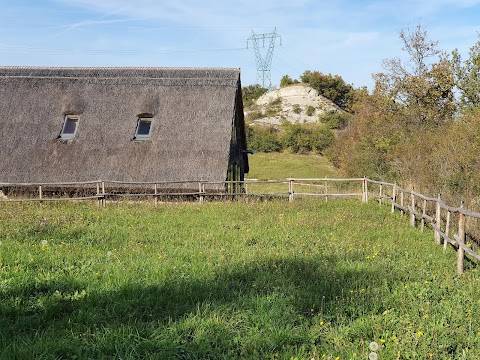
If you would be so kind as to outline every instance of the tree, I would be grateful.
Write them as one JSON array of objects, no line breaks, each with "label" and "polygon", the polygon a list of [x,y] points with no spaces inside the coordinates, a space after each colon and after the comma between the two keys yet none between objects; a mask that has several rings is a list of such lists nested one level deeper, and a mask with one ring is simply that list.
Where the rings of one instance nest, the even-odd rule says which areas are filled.
[{"label": "tree", "polygon": [[475,45],[470,48],[469,54],[469,58],[462,63],[461,56],[456,48],[452,53],[450,62],[454,73],[456,86],[460,93],[460,107],[467,110],[472,110],[479,107],[480,101],[480,34],[479,39]]},{"label": "tree", "polygon": [[242,87],[242,96],[244,107],[248,107],[257,99],[269,90],[265,88],[258,84],[254,84],[256,85],[249,85],[245,87]]},{"label": "tree", "polygon": [[353,91],[353,86],[345,82],[341,76],[337,75],[334,76],[330,74],[326,75],[318,71],[313,71],[307,70],[300,76],[301,82],[308,84],[322,95],[330,100],[343,109],[348,107],[350,98]]},{"label": "tree", "polygon": [[[455,111],[454,82],[452,70],[446,57],[441,55],[437,42],[428,40],[428,33],[418,24],[415,30],[401,30],[399,36],[403,43],[402,49],[407,53],[409,60],[405,63],[398,58],[384,60],[382,65],[386,72],[374,74],[375,90],[382,93],[393,102],[396,110],[404,113],[405,119],[408,123],[419,124],[427,124],[436,123],[451,118]],[[435,57],[440,57],[436,63],[429,60]]]},{"label": "tree", "polygon": [[288,75],[284,75],[281,79],[280,81],[280,85],[281,89],[283,87],[289,86],[293,84],[294,84],[294,80]]}]

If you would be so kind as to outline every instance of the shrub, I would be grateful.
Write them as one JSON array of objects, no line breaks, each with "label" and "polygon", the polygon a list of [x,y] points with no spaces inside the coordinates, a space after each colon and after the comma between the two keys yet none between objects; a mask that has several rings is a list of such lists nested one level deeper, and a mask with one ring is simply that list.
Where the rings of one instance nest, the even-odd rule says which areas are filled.
[{"label": "shrub", "polygon": [[319,114],[318,119],[321,123],[325,124],[326,127],[330,129],[342,129],[346,127],[348,123],[348,121],[347,116],[340,113],[341,112],[337,112],[331,111],[333,112]]},{"label": "shrub", "polygon": [[281,109],[282,98],[280,97],[278,97],[267,104],[265,111],[266,116],[272,116],[277,115],[280,113]]},{"label": "shrub", "polygon": [[256,84],[254,85],[249,85],[245,87],[242,87],[242,96],[244,107],[247,108],[251,106],[254,102],[257,99],[268,91],[269,90],[260,86],[262,85]]},{"label": "shrub", "polygon": [[284,123],[282,126],[284,132],[282,137],[283,147],[294,153],[307,153],[313,151],[321,153],[333,143],[334,139],[334,135],[333,131],[323,126],[312,124],[296,124]]},{"label": "shrub", "polygon": [[282,144],[280,138],[279,130],[272,126],[267,127],[263,126],[247,126],[246,130],[247,140],[248,147],[256,151],[261,152],[277,152],[282,151]]},{"label": "shrub", "polygon": [[313,115],[315,111],[315,107],[311,105],[308,105],[306,109],[306,114],[307,116],[311,116]]},{"label": "shrub", "polygon": [[316,126],[316,127],[312,133],[312,147],[314,151],[321,154],[321,153],[332,145],[335,139],[335,135],[331,129],[324,127],[320,127]]},{"label": "shrub", "polygon": [[265,116],[261,111],[257,110],[249,113],[248,114],[246,118],[246,121],[249,122],[265,117]]},{"label": "shrub", "polygon": [[280,88],[285,87],[293,84],[293,80],[289,75],[285,75],[281,78],[280,83]]},{"label": "shrub", "polygon": [[293,112],[297,114],[299,114],[303,111],[302,110],[299,104],[294,104],[293,107]]}]

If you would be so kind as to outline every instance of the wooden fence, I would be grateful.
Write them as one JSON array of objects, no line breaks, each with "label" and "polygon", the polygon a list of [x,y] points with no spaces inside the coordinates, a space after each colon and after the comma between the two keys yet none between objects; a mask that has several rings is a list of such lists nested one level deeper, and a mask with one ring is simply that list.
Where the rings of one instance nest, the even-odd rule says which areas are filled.
[{"label": "wooden fence", "polygon": [[282,198],[291,202],[306,197],[322,198],[326,201],[335,198],[357,198],[366,203],[373,200],[390,204],[392,213],[398,210],[404,216],[408,214],[411,227],[418,226],[422,233],[428,225],[433,229],[435,245],[442,245],[445,252],[449,244],[457,249],[457,274],[463,274],[465,254],[480,263],[480,256],[467,243],[467,234],[472,244],[476,243],[476,231],[480,231],[479,226],[480,214],[463,208],[463,203],[458,207],[453,207],[444,203],[439,195],[435,198],[426,196],[411,189],[407,190],[395,184],[363,178],[333,179],[327,178],[289,178],[284,180],[273,180],[263,181],[249,180],[242,182],[229,181],[219,182],[192,181],[150,182],[91,181],[86,182],[52,183],[0,183],[0,202],[17,202],[34,201],[38,202],[96,200],[99,206],[106,206],[107,200],[116,201],[120,199],[153,198],[156,205],[161,200],[168,200],[185,198],[202,202],[208,199],[247,197],[262,198]]},{"label": "wooden fence", "polygon": [[[417,192],[413,189],[409,190],[403,188],[395,184],[370,180],[367,179],[367,183],[374,185],[378,188],[378,193],[373,195],[381,202],[386,199],[390,201],[392,214],[396,209],[400,210],[402,216],[408,214],[411,227],[419,226],[421,232],[423,232],[427,224],[433,229],[434,241],[435,245],[441,245],[443,242],[443,248],[445,252],[449,244],[457,249],[457,273],[462,274],[464,270],[464,263],[465,253],[478,262],[480,262],[480,256],[471,247],[467,245],[467,237],[469,238],[472,245],[479,246],[477,239],[479,229],[478,225],[480,217],[480,213],[464,209],[463,202],[461,202],[459,207],[455,207],[445,204],[441,198],[440,194],[436,197],[432,197],[426,196]],[[367,191],[366,200],[368,203],[368,196],[369,192]],[[467,232],[467,222],[470,226]]]}]

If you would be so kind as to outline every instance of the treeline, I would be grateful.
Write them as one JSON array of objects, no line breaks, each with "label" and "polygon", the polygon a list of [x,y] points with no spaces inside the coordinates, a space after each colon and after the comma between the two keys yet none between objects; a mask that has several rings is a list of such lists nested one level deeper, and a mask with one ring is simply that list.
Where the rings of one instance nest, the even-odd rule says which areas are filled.
[{"label": "treeline", "polygon": [[[440,49],[437,42],[429,39],[427,32],[419,25],[414,29],[403,30],[399,33],[406,56],[405,62],[397,58],[383,61],[383,73],[374,74],[375,86],[371,93],[364,89],[357,89],[352,95],[350,111],[353,115],[345,131],[340,134],[327,154],[334,164],[350,176],[367,176],[379,179],[399,182],[405,186],[411,186],[432,195],[439,193],[446,199],[453,201],[477,199],[480,194],[480,41],[471,47],[468,59],[462,59],[457,50],[448,54]],[[471,203],[477,210],[479,204]]]},{"label": "treeline", "polygon": [[248,146],[256,151],[263,152],[280,152],[285,150],[290,152],[303,154],[313,152],[321,154],[332,145],[335,139],[334,132],[328,127],[323,125],[311,123],[305,124],[283,122],[280,127],[271,126],[255,125],[247,126],[247,142]]},{"label": "treeline", "polygon": [[[355,89],[338,76],[326,75],[313,71],[307,71],[296,81],[287,76],[282,77],[282,87],[299,81],[308,83],[351,114],[345,128],[337,134],[332,142],[321,150],[347,176],[367,176],[381,180],[395,181],[432,195],[440,193],[445,200],[451,200],[455,205],[458,200],[470,200],[470,207],[479,210],[480,203],[480,40],[470,48],[469,56],[463,59],[457,50],[447,53],[438,47],[438,42],[429,39],[428,32],[419,25],[414,28],[400,31],[399,36],[403,43],[404,59],[387,59],[382,62],[383,72],[372,75],[376,84],[371,92],[365,88]],[[265,139],[277,130],[265,129]],[[306,152],[310,147],[302,147]],[[288,142],[282,142],[284,148]]]}]

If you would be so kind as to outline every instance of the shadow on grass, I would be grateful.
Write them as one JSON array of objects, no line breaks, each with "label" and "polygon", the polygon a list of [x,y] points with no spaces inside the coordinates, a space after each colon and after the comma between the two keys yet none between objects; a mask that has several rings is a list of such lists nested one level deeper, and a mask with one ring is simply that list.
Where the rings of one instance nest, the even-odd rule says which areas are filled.
[{"label": "shadow on grass", "polygon": [[[233,265],[216,268],[209,277],[200,277],[190,274],[185,278],[174,277],[158,286],[133,284],[106,293],[70,278],[59,279],[42,284],[14,288],[3,292],[5,300],[0,306],[1,335],[0,344],[9,356],[3,358],[41,357],[74,358],[139,358],[151,356],[155,358],[264,358],[276,353],[286,357],[306,351],[324,341],[324,334],[318,324],[320,320],[333,325],[341,318],[356,318],[366,313],[381,313],[383,309],[374,289],[388,282],[400,280],[401,274],[387,274],[385,269],[377,268],[350,270],[354,266],[344,266],[346,259],[309,257],[275,258],[239,265]],[[91,289],[84,293],[74,293],[80,289]]]}]

